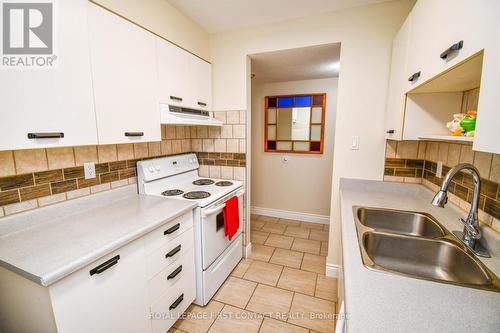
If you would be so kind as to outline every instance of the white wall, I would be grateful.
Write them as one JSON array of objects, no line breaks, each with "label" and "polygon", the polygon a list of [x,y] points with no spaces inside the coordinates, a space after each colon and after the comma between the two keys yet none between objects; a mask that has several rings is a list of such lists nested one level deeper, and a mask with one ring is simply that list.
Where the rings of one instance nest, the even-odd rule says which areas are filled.
[{"label": "white wall", "polygon": [[209,35],[199,25],[183,14],[165,0],[91,0],[105,7],[152,31],[168,40],[208,61],[210,60],[209,47]]},{"label": "white wall", "polygon": [[[247,76],[246,55],[255,53],[330,43],[341,42],[340,70],[335,137],[331,216],[333,225],[330,229],[330,246],[327,261],[330,265],[338,265],[340,256],[338,186],[340,177],[379,179],[383,176],[384,152],[384,128],[385,108],[388,83],[392,40],[414,4],[414,0],[404,0],[354,8],[275,23],[252,28],[210,35],[210,48],[213,65],[213,85],[214,109],[219,110],[240,110],[247,109]],[[360,136],[360,150],[350,150],[351,136]]]},{"label": "white wall", "polygon": [[[252,207],[270,208],[295,212],[328,216],[330,215],[331,187],[333,160],[334,131],[338,78],[322,79],[260,84],[252,85],[252,151],[251,155],[252,163],[251,174],[252,184],[251,203]],[[320,155],[312,154],[288,154],[289,162],[285,164],[281,162],[281,157],[286,154],[264,152],[264,125],[265,117],[264,110],[265,96],[284,94],[299,94],[302,93],[327,93],[324,148],[324,153]]]}]

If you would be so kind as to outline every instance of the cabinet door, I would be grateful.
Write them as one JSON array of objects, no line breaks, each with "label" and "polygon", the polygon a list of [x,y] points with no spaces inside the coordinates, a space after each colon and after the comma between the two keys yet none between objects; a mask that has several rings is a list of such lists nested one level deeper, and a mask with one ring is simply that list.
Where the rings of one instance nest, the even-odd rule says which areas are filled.
[{"label": "cabinet door", "polygon": [[194,96],[194,103],[193,107],[200,109],[207,110],[211,110],[211,64],[207,63],[207,62],[192,55],[190,55],[191,83],[193,88]]},{"label": "cabinet door", "polygon": [[[87,19],[85,8],[87,1],[83,0],[74,0],[70,1],[58,1],[55,6],[54,15],[54,36],[56,48],[54,50],[57,59],[55,68],[47,69],[2,69],[0,76],[0,150],[45,147],[97,144],[97,136],[93,101],[88,46]],[[64,132],[64,138],[52,139],[29,139],[27,134],[37,132]]]},{"label": "cabinet door", "polygon": [[409,86],[408,82],[407,63],[408,51],[409,35],[410,15],[404,23],[393,41],[392,58],[389,88],[387,101],[386,124],[386,137],[389,139],[401,140],[402,138],[405,101],[405,92]]},{"label": "cabinet door", "polygon": [[160,103],[163,103],[188,107],[193,103],[193,99],[190,93],[191,87],[190,88],[189,65],[190,67],[188,53],[174,45],[158,37],[156,40],[158,72],[158,94]]},{"label": "cabinet door", "polygon": [[[148,314],[147,283],[145,272],[143,241],[137,240],[57,282],[49,288],[57,328],[59,333],[118,332],[151,332],[151,327]],[[111,259],[115,258],[118,254],[120,258],[116,264],[96,274],[91,275],[90,271]]]},{"label": "cabinet door", "polygon": [[[155,44],[155,36],[139,27],[96,5],[88,3],[90,51],[97,123],[99,140],[99,144],[118,143],[124,143],[134,141],[152,141],[161,140],[160,116],[157,93],[157,76]],[[139,134],[143,136],[129,136]]]}]

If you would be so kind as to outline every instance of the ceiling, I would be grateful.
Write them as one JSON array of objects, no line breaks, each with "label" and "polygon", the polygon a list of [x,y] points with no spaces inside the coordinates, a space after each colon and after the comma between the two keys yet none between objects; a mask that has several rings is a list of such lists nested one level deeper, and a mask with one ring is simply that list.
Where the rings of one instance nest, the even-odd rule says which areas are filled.
[{"label": "ceiling", "polygon": [[322,45],[269,52],[250,55],[252,62],[251,72],[255,75],[252,82],[258,83],[279,82],[338,77],[340,65],[340,43]]},{"label": "ceiling", "polygon": [[232,30],[301,17],[319,13],[338,10],[353,7],[390,1],[391,0],[166,0],[171,4],[200,25],[208,32],[212,33],[221,31]]}]

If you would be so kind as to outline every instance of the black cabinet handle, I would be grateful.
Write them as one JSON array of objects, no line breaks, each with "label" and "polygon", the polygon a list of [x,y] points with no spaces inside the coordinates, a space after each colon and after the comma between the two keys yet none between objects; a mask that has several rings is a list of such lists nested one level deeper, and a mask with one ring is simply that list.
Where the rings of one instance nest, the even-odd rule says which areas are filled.
[{"label": "black cabinet handle", "polygon": [[454,44],[440,54],[440,58],[443,59],[447,59],[448,55],[450,55],[452,52],[457,51],[463,48],[463,40],[460,41]]},{"label": "black cabinet handle", "polygon": [[421,74],[421,71],[419,71],[411,75],[408,79],[408,81],[413,82],[419,78]]},{"label": "black cabinet handle", "polygon": [[173,100],[177,101],[182,102],[183,99],[180,97],[174,96],[170,96],[170,99]]},{"label": "black cabinet handle", "polygon": [[391,129],[392,130],[387,130],[386,133],[389,134],[394,134],[395,132],[395,130]]},{"label": "black cabinet handle", "polygon": [[168,258],[173,256],[179,252],[181,251],[181,245],[179,245],[165,255],[165,258]]},{"label": "black cabinet handle", "polygon": [[116,255],[116,256],[110,259],[98,266],[90,270],[90,272],[89,272],[91,276],[95,274],[99,274],[103,272],[113,266],[117,264],[120,258],[120,255]]},{"label": "black cabinet handle", "polygon": [[171,234],[179,229],[180,229],[180,225],[178,222],[177,224],[168,229],[164,231],[164,235],[166,235]]},{"label": "black cabinet handle", "polygon": [[168,274],[167,280],[169,280],[175,278],[182,270],[182,265],[181,265],[176,269],[169,275]]},{"label": "black cabinet handle", "polygon": [[184,294],[181,294],[177,300],[173,303],[172,304],[169,308],[169,310],[175,309],[183,300],[184,296]]},{"label": "black cabinet handle", "polygon": [[202,102],[198,102],[196,103],[200,106],[202,106],[206,107],[207,105],[207,103]]},{"label": "black cabinet handle", "polygon": [[58,138],[64,138],[64,133],[62,132],[39,132],[37,133],[28,133],[27,136],[30,139],[39,139]]},{"label": "black cabinet handle", "polygon": [[144,132],[126,132],[123,134],[127,137],[140,137],[144,136]]}]

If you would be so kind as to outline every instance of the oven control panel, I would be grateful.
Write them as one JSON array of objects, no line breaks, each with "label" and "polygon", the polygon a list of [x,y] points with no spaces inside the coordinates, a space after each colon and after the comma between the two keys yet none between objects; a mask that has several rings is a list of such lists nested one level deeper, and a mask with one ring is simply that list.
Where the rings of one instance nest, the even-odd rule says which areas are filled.
[{"label": "oven control panel", "polygon": [[183,155],[178,155],[145,160],[137,162],[138,176],[140,180],[147,182],[158,179],[181,173],[193,170],[198,169],[199,165],[196,154],[181,154]]}]

